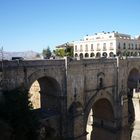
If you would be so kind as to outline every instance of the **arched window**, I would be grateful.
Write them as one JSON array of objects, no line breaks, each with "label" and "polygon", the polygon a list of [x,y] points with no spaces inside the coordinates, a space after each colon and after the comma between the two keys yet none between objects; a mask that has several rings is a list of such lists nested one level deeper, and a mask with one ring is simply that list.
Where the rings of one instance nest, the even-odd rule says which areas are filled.
[{"label": "arched window", "polygon": [[89,57],[89,54],[87,53],[85,53],[85,57]]},{"label": "arched window", "polygon": [[83,53],[80,53],[79,57],[80,55],[80,59],[83,58]]},{"label": "arched window", "polygon": [[75,53],[75,57],[78,57],[78,55],[79,54]]},{"label": "arched window", "polygon": [[107,57],[107,53],[105,51],[102,55],[103,57]]},{"label": "arched window", "polygon": [[98,52],[96,55],[97,58],[101,57],[101,54]]},{"label": "arched window", "polygon": [[96,54],[92,53],[91,52],[90,57],[94,57],[95,55]]},{"label": "arched window", "polygon": [[113,57],[114,55],[113,51],[112,53],[111,51],[109,54],[110,57]]}]

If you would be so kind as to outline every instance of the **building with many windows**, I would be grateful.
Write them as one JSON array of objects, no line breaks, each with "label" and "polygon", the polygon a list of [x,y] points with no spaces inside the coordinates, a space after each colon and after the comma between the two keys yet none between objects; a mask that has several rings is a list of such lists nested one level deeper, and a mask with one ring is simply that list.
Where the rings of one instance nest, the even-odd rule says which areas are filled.
[{"label": "building with many windows", "polygon": [[129,35],[120,33],[113,31],[114,32],[109,32],[95,33],[95,35],[88,36],[88,35],[84,37],[85,38],[79,41],[74,41],[74,57],[87,58],[93,58],[106,57],[123,56],[133,57],[136,56],[140,56],[140,36],[135,37],[133,38]]}]

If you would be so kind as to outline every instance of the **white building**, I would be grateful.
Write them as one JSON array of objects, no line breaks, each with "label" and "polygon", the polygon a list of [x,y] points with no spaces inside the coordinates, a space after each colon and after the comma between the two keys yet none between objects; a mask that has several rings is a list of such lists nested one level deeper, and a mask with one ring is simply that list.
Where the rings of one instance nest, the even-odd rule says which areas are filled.
[{"label": "white building", "polygon": [[140,56],[140,36],[133,38],[129,35],[116,32],[112,31],[114,32],[107,32],[97,33],[94,35],[88,36],[88,35],[84,37],[85,38],[79,41],[74,41],[74,57],[87,58],[91,58],[106,57],[123,56],[129,56],[133,57],[136,56]]}]

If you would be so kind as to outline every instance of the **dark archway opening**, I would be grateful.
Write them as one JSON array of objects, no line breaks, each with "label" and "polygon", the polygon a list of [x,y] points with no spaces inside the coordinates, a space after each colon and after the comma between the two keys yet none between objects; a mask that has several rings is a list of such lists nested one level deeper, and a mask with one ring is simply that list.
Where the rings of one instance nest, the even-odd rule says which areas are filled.
[{"label": "dark archway opening", "polygon": [[95,139],[101,140],[105,140],[112,139],[113,136],[114,138],[115,126],[114,128],[115,120],[114,113],[111,103],[106,99],[101,99],[97,101],[96,101],[92,107],[88,116],[87,124],[86,128],[87,134],[88,132],[87,136],[87,140],[97,140]]},{"label": "dark archway opening", "polygon": [[134,107],[132,99],[133,97],[134,91],[139,92],[140,90],[139,84],[140,80],[140,76],[138,70],[134,68],[134,69],[131,70],[128,77],[127,88],[128,86],[128,94],[127,92],[128,100],[128,122],[130,125],[134,125],[133,124],[135,120],[135,114]]},{"label": "dark archway opening", "polygon": [[[61,119],[60,115],[61,111],[60,96],[60,88],[59,84],[54,78],[46,76],[47,77],[42,77],[36,80],[31,86],[29,91],[30,93],[30,99],[33,105],[34,111],[35,111],[39,114],[40,126],[40,131],[41,135],[40,136],[45,138],[47,139],[51,138],[52,139],[56,137],[60,137],[61,135]],[[43,132],[45,134],[42,134],[42,130]]]},{"label": "dark archway opening", "polygon": [[102,55],[98,52],[97,54],[96,52],[96,58],[100,58],[101,56]]},{"label": "dark archway opening", "polygon": [[80,55],[80,59],[83,59],[83,53],[80,53],[79,57]]}]

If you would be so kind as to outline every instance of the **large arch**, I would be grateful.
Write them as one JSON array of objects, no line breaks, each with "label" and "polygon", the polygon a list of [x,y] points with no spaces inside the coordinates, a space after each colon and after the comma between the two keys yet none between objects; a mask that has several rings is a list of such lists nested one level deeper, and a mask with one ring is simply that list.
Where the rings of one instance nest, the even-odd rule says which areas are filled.
[{"label": "large arch", "polygon": [[[90,136],[91,137],[90,139],[92,140],[93,138],[95,139],[101,137],[98,134],[98,132],[101,133],[104,132],[101,130],[102,129],[106,130],[106,132],[105,133],[110,135],[110,129],[115,130],[116,125],[115,118],[116,114],[114,106],[113,99],[110,93],[107,92],[103,90],[99,92],[90,99],[85,109],[84,115],[85,119],[85,123],[84,128],[85,126],[85,131],[87,131],[87,125],[89,117],[89,113],[91,116],[93,118],[89,120],[93,120],[92,125],[91,123],[92,128],[93,129],[88,131],[91,131],[91,135],[87,137],[88,140]],[[100,128],[101,128],[100,130],[97,129]],[[92,114],[91,112],[92,110]],[[93,131],[94,129],[94,133]]]},{"label": "large arch", "polygon": [[136,68],[131,68],[129,71],[127,82],[127,86],[129,90],[130,88],[130,90],[138,87],[137,86],[137,85],[140,79],[140,75],[138,69]]},{"label": "large arch", "polygon": [[[37,101],[32,101],[34,100],[30,101],[33,102],[36,104],[38,104],[39,101],[40,107],[34,108],[34,111],[36,111],[39,113],[40,121],[41,123],[42,121],[42,127],[46,127],[49,125],[50,129],[51,127],[52,133],[51,139],[52,138],[56,136],[61,136],[61,132],[62,130],[60,129],[62,121],[61,123],[61,98],[60,100],[61,90],[60,83],[54,78],[54,74],[52,71],[52,75],[49,71],[45,73],[41,71],[40,72],[36,72],[34,73],[29,77],[28,78],[28,89],[29,89],[35,84],[33,83],[38,83],[39,88],[38,93],[41,96],[38,98],[33,98]],[[32,91],[32,96],[35,96],[33,95],[37,93],[33,91]],[[52,76],[49,76],[50,75]],[[35,103],[36,102],[38,103]]]},{"label": "large arch", "polygon": [[133,124],[135,120],[135,114],[133,101],[132,101],[134,89],[135,89],[136,92],[139,92],[140,90],[140,76],[139,72],[137,68],[134,68],[130,69],[127,81],[127,85],[128,91],[127,95],[128,99],[128,123],[131,125],[129,126],[133,125]]}]

